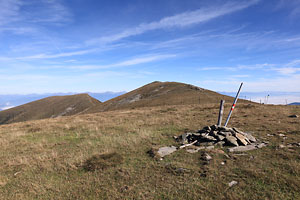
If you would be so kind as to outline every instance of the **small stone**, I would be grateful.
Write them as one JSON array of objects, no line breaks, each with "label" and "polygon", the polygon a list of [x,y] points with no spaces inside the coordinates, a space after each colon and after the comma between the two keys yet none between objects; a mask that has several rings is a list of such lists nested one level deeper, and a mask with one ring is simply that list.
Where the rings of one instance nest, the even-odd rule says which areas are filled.
[{"label": "small stone", "polygon": [[219,134],[225,137],[230,136],[232,136],[232,133],[230,132],[226,132],[222,131],[220,132],[219,133]]},{"label": "small stone", "polygon": [[287,137],[285,135],[280,133],[280,134],[277,135],[280,137]]},{"label": "small stone", "polygon": [[242,135],[246,137],[249,141],[254,143],[258,140],[254,139],[256,138],[254,137],[249,133],[241,133]]},{"label": "small stone", "polygon": [[201,140],[202,139],[209,142],[218,140],[212,136],[206,135],[205,136],[202,136]]},{"label": "small stone", "polygon": [[179,141],[181,139],[180,143],[181,142],[183,144],[188,142],[188,137],[191,135],[193,135],[193,133],[188,133],[190,132],[186,133],[185,133],[178,137]]},{"label": "small stone", "polygon": [[189,153],[196,153],[203,149],[205,149],[205,147],[198,147],[194,149],[187,149],[185,150]]},{"label": "small stone", "polygon": [[199,141],[193,145],[198,146],[210,146],[216,144],[213,142],[199,142]]},{"label": "small stone", "polygon": [[202,128],[208,132],[209,132],[211,131],[211,127],[209,126],[205,126],[207,127]]},{"label": "small stone", "polygon": [[262,148],[266,146],[266,144],[265,143],[261,143],[255,146],[258,148]]},{"label": "small stone", "polygon": [[216,131],[212,131],[211,130],[210,135],[216,138],[218,136],[218,132]]},{"label": "small stone", "polygon": [[232,182],[228,183],[228,186],[231,187],[237,184],[239,182],[235,181],[230,181]]},{"label": "small stone", "polygon": [[202,129],[200,129],[195,132],[197,133],[206,133],[206,130]]},{"label": "small stone", "polygon": [[211,128],[211,130],[217,130],[218,128],[218,126],[216,125],[212,125]]},{"label": "small stone", "polygon": [[211,151],[214,153],[219,154],[226,155],[226,154],[223,150],[219,149],[215,149]]},{"label": "small stone", "polygon": [[225,137],[221,135],[217,135],[217,139],[220,141],[224,140],[225,138]]},{"label": "small stone", "polygon": [[225,162],[221,162],[221,165],[225,165]]},{"label": "small stone", "polygon": [[238,129],[234,127],[232,128],[235,132],[240,133],[242,133],[242,131],[238,130]]},{"label": "small stone", "polygon": [[291,115],[288,117],[293,118],[298,118],[300,116],[293,114],[295,115]]},{"label": "small stone", "polygon": [[214,148],[213,144],[212,146],[207,146],[206,149],[209,150],[214,149]]},{"label": "small stone", "polygon": [[237,139],[233,136],[227,136],[226,138],[226,142],[230,145],[235,146],[239,146],[237,142]]},{"label": "small stone", "polygon": [[218,128],[218,130],[228,132],[234,132],[233,129],[223,126],[222,126]]},{"label": "small stone", "polygon": [[250,142],[246,137],[239,133],[236,133],[235,136],[238,140],[238,143],[239,141],[242,145],[246,146],[249,142],[250,144]]},{"label": "small stone", "polygon": [[209,154],[205,153],[204,152],[203,157],[202,155],[203,160],[208,161],[212,160],[212,158]]},{"label": "small stone", "polygon": [[214,145],[222,147],[225,143],[225,141],[220,141],[218,142]]},{"label": "small stone", "polygon": [[280,143],[279,148],[285,148],[286,146],[282,144],[281,145]]}]

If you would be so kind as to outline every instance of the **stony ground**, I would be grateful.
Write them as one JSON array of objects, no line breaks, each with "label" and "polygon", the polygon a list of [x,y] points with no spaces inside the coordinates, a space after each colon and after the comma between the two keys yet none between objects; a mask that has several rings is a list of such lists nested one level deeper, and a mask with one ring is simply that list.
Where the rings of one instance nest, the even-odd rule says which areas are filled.
[{"label": "stony ground", "polygon": [[[269,142],[266,147],[242,153],[229,152],[225,149],[219,148],[209,149],[205,148],[195,153],[189,153],[184,149],[179,150],[161,160],[153,158],[147,153],[151,148],[178,144],[172,137],[188,131],[193,131],[216,123],[219,105],[215,104],[172,106],[134,109],[52,119],[27,122],[0,126],[0,199],[300,199],[300,147],[291,144],[300,143],[300,118],[293,118],[287,117],[294,114],[300,115],[300,106],[279,106],[248,104],[238,104],[228,125],[250,133],[258,139]],[[225,113],[229,111],[230,104],[226,104]]]}]

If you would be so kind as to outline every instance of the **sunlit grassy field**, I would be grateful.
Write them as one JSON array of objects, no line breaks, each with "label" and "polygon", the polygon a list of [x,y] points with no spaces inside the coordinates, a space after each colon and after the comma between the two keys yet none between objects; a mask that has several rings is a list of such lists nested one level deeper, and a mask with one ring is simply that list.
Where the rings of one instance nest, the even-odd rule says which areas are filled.
[{"label": "sunlit grassy field", "polygon": [[[183,134],[187,130],[194,130],[216,123],[219,105],[215,104],[166,106],[104,112],[98,113],[24,122],[0,126],[0,199],[300,199],[300,147],[279,148],[279,144],[300,143],[300,119],[287,117],[292,114],[300,114],[300,106],[280,106],[249,104],[238,104],[236,109],[228,126],[235,127],[247,132],[252,132],[255,137],[262,141],[269,141],[269,146],[241,154],[227,152],[226,149],[216,148],[212,150],[204,150],[194,154],[190,154],[183,149],[175,152],[161,160],[154,159],[147,153],[151,148],[169,145],[178,145],[171,136]],[[214,158],[209,162],[201,160],[204,151]],[[233,180],[238,181],[237,185],[230,188],[227,184]],[[230,105],[226,103],[225,114],[229,111]],[[278,134],[287,135],[286,140]],[[92,162],[94,158],[99,158],[98,162]]]}]

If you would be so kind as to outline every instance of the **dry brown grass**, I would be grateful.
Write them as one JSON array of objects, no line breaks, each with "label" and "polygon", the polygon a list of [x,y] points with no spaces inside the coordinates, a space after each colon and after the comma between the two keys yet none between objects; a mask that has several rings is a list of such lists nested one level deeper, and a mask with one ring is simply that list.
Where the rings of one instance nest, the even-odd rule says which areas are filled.
[{"label": "dry brown grass", "polygon": [[[216,123],[219,104],[207,104],[203,105],[188,105],[166,106],[107,112],[18,123],[0,126],[0,199],[300,199],[300,147],[284,148],[279,148],[279,144],[285,144],[295,142],[300,142],[300,131],[299,118],[288,118],[292,114],[300,114],[300,106],[283,106],[238,104],[229,125],[251,133],[261,140],[266,140],[271,143],[265,148],[249,152],[242,156],[218,150],[206,150],[214,159],[208,163],[200,159],[203,151],[195,154],[190,154],[183,150],[178,151],[161,161],[152,158],[147,153],[153,146],[176,145],[171,136],[180,134],[186,130],[193,130]],[[84,170],[83,166],[89,160],[99,164],[94,170]],[[229,188],[228,183],[233,180],[239,181],[237,185]],[[287,139],[278,136],[278,132],[286,135]],[[226,104],[226,114],[230,105]],[[105,159],[102,155],[110,155]],[[266,134],[276,134],[270,137]],[[111,156],[114,151],[116,156]],[[225,165],[220,164],[225,161]]]}]

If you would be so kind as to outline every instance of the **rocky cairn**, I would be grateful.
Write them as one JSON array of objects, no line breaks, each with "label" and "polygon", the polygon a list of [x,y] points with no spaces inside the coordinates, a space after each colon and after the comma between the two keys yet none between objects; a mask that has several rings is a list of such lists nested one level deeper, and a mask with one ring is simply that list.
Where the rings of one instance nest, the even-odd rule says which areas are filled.
[{"label": "rocky cairn", "polygon": [[[194,132],[188,132],[183,134],[179,136],[174,136],[174,138],[181,146],[178,147],[174,146],[169,146],[157,148],[153,148],[147,152],[152,156],[161,159],[166,156],[176,151],[181,149],[186,148],[187,152],[191,153],[195,153],[199,151],[204,149],[209,150],[214,149],[215,146],[224,147],[228,147],[228,152],[241,152],[253,150],[261,148],[267,145],[267,142],[258,142],[255,137],[253,137],[250,133],[246,133],[241,131],[236,128],[230,128],[223,126],[211,125],[213,126],[207,126],[202,129],[198,130]],[[200,147],[194,147],[198,145]]]},{"label": "rocky cairn", "polygon": [[193,143],[193,145],[198,146],[205,145],[210,146],[208,145],[229,146],[237,147],[240,146],[245,146],[253,144],[254,144],[258,141],[249,133],[246,133],[241,131],[236,128],[230,128],[222,126],[212,125],[213,126],[208,126],[204,127],[204,128],[192,133],[191,132],[185,133],[177,137],[175,136],[176,141],[177,141],[183,144],[189,144]]}]

